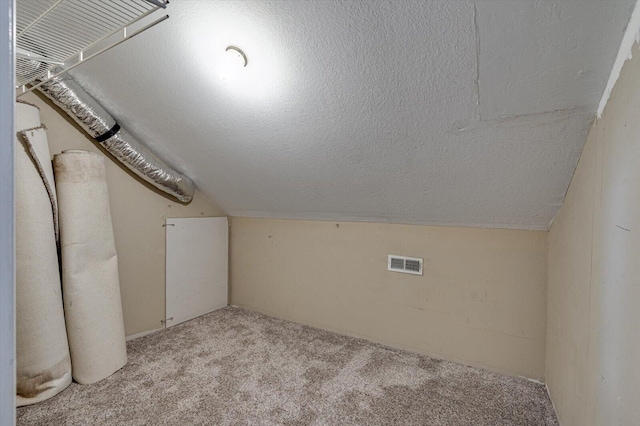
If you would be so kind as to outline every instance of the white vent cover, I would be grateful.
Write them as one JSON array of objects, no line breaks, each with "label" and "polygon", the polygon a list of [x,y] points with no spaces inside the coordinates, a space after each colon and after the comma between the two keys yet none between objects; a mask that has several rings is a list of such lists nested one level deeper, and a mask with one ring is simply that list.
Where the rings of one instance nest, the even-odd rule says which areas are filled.
[{"label": "white vent cover", "polygon": [[388,270],[391,271],[404,273],[418,275],[423,275],[423,258],[415,258],[403,256],[393,255],[388,255]]}]

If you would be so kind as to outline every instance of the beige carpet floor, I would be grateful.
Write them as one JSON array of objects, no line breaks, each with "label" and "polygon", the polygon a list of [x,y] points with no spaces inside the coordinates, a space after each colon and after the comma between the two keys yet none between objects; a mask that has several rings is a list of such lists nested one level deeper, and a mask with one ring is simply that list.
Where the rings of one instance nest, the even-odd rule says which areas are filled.
[{"label": "beige carpet floor", "polygon": [[99,383],[84,386],[73,384],[58,396],[37,405],[18,409],[17,425],[475,425],[558,425],[551,403],[542,385],[448,362],[273,318],[241,309],[229,307],[163,331],[131,341],[128,345],[129,361],[126,367]]}]

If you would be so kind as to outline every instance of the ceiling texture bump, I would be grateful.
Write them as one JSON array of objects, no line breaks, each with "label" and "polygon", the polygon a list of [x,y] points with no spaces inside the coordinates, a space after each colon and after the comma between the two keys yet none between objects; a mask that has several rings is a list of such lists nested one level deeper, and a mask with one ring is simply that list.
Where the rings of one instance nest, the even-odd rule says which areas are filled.
[{"label": "ceiling texture bump", "polygon": [[[168,8],[169,20],[71,72],[120,122],[164,160],[193,179],[203,193],[232,216],[472,226],[546,230],[561,205],[609,75],[635,1],[631,0],[532,0],[384,1],[380,0],[238,1],[172,1]],[[247,67],[235,81],[222,81],[216,70],[227,45],[240,46],[250,59]]]}]

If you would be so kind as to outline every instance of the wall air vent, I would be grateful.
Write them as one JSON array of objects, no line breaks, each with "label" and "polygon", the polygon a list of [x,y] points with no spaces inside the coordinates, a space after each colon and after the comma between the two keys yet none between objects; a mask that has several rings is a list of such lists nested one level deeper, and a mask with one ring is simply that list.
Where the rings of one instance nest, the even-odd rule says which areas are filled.
[{"label": "wall air vent", "polygon": [[404,273],[418,275],[423,275],[423,258],[415,258],[403,256],[393,255],[388,255],[388,270],[391,271]]}]

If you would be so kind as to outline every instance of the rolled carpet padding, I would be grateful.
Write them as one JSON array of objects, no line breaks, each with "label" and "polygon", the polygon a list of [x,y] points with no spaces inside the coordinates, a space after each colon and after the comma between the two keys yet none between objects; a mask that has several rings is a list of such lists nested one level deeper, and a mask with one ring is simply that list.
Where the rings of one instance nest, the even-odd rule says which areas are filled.
[{"label": "rolled carpet padding", "polygon": [[125,337],[121,302],[117,259],[110,210],[104,159],[101,155],[84,151],[72,150],[54,156],[53,166],[55,174],[59,209],[60,235],[65,316],[73,369],[73,377],[78,383],[89,384],[104,379],[125,365],[127,361]]},{"label": "rolled carpet padding", "polygon": [[[39,161],[45,170],[51,170],[51,159],[45,131],[41,126],[38,107],[22,103],[16,103],[16,131],[31,129],[16,137],[15,163],[16,197],[16,375],[16,406],[29,405],[51,398],[71,384],[71,365],[65,324],[51,200],[42,178],[35,165],[35,161]],[[37,158],[32,158],[23,139],[25,133],[32,137],[32,152]],[[50,186],[54,188],[53,175],[49,171],[45,175]]]},{"label": "rolled carpet padding", "polygon": [[31,158],[41,178],[49,197],[52,209],[55,238],[57,243],[59,243],[59,229],[58,216],[57,199],[55,189],[55,184],[51,159],[45,126],[42,126],[37,128],[19,132],[21,139]]}]

